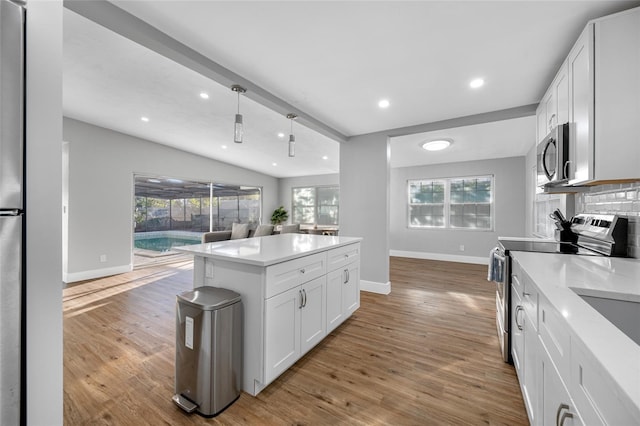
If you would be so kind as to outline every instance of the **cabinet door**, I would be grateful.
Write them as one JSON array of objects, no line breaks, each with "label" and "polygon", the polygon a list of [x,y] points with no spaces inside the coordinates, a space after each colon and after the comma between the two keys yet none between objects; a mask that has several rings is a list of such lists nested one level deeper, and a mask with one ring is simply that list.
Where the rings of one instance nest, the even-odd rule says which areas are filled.
[{"label": "cabinet door", "polygon": [[342,300],[343,294],[343,270],[339,269],[327,274],[326,302],[327,312],[326,316],[327,324],[327,334],[334,330],[337,326],[343,322],[345,318],[343,312],[343,304]]},{"label": "cabinet door", "polygon": [[300,327],[301,332],[300,347],[300,355],[302,355],[322,340],[326,334],[326,277],[322,276],[301,286],[303,301],[301,312]]},{"label": "cabinet door", "polygon": [[302,308],[302,293],[300,287],[296,287],[265,300],[265,382],[269,383],[293,364],[300,357],[300,312]]},{"label": "cabinet door", "polygon": [[350,316],[353,312],[359,308],[360,304],[360,291],[359,268],[359,263],[358,262],[347,265],[343,271],[343,294],[342,298],[343,304],[343,310],[345,318]]},{"label": "cabinet door", "polygon": [[583,424],[576,410],[568,392],[548,353],[542,348],[539,353],[540,365],[540,375],[541,379],[539,396],[540,400],[541,420],[539,424],[547,426],[575,426]]},{"label": "cabinet door", "polygon": [[524,400],[529,416],[530,424],[538,424],[538,403],[537,405],[538,370],[537,366],[538,362],[538,338],[536,329],[533,326],[533,321],[527,313],[525,308],[523,337],[524,339],[524,349],[522,362],[523,378],[521,385]]},{"label": "cabinet door", "polygon": [[569,84],[567,63],[565,61],[554,81],[554,90],[556,101],[556,111],[557,117],[556,124],[561,124],[569,122]]},{"label": "cabinet door", "polygon": [[512,285],[511,298],[511,321],[510,328],[511,332],[512,356],[513,361],[516,372],[521,383],[523,382],[523,369],[524,333],[523,335],[525,316],[520,296],[516,288]]},{"label": "cabinet door", "polygon": [[595,74],[595,114],[596,123],[594,127],[595,161],[594,179],[599,180],[622,179],[632,179],[640,177],[640,143],[638,137],[640,133],[640,62],[640,9],[636,8],[595,22],[594,64]]},{"label": "cabinet door", "polygon": [[574,176],[576,182],[592,180],[594,171],[593,166],[594,146],[593,139],[593,123],[594,101],[593,97],[594,85],[593,54],[593,24],[588,24],[568,56],[568,64],[570,88],[569,93],[570,98],[569,102],[570,122],[574,124],[572,128],[574,135],[570,149],[570,156],[572,163],[570,170],[570,175]]},{"label": "cabinet door", "polygon": [[547,104],[546,102],[546,98],[544,98],[539,104],[536,111],[536,115],[537,125],[536,129],[537,133],[536,145],[549,133],[548,130],[546,111]]}]

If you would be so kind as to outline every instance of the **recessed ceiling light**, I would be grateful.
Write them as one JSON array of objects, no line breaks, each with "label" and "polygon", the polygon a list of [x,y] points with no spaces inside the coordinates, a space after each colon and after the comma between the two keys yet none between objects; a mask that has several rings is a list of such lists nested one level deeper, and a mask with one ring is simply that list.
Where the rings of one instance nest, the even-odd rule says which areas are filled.
[{"label": "recessed ceiling light", "polygon": [[272,166],[277,166],[277,163],[273,162],[275,163],[272,163]]},{"label": "recessed ceiling light", "polygon": [[381,108],[387,108],[391,105],[390,104],[389,100],[385,99],[383,99],[378,102],[378,106]]},{"label": "recessed ceiling light", "polygon": [[280,138],[284,138],[285,136],[285,134],[281,132],[276,135]]},{"label": "recessed ceiling light", "polygon": [[321,158],[324,160],[328,160],[328,155],[327,157],[326,155]]},{"label": "recessed ceiling light", "polygon": [[209,99],[209,95],[205,92],[201,92],[199,96],[203,99]]},{"label": "recessed ceiling light", "polygon": [[452,142],[448,140],[437,140],[426,142],[422,144],[422,148],[429,151],[437,151],[445,149],[450,146]]},{"label": "recessed ceiling light", "polygon": [[221,148],[223,149],[227,149],[227,145],[222,145]]},{"label": "recessed ceiling light", "polygon": [[478,88],[484,85],[484,80],[480,78],[479,78],[472,80],[469,84],[470,87],[476,89],[474,88]]},{"label": "recessed ceiling light", "polygon": [[139,119],[142,119],[140,120],[144,122],[148,122],[150,121],[148,117],[144,116]]}]

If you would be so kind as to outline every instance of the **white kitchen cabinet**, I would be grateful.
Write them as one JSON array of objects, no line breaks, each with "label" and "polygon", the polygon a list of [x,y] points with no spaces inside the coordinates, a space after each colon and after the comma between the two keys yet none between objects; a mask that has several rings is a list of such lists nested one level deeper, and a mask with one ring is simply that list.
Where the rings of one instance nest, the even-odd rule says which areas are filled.
[{"label": "white kitchen cabinet", "polygon": [[332,250],[328,254],[328,262],[330,271],[327,275],[327,333],[331,332],[355,311],[359,307],[360,303],[359,272],[359,245],[356,247],[346,247]]},{"label": "white kitchen cabinet", "polygon": [[640,86],[640,7],[631,10],[608,16],[589,23],[572,49],[568,57],[570,74],[570,102],[571,120],[575,125],[575,136],[570,154],[574,179],[570,179],[570,184],[632,180],[640,179],[639,163],[640,157]]},{"label": "white kitchen cabinet", "polygon": [[548,426],[578,426],[583,425],[582,420],[576,409],[568,391],[547,351],[542,346],[539,352],[540,368],[540,376],[541,380],[539,386],[540,393],[539,397],[540,401],[540,418],[537,424]]},{"label": "white kitchen cabinet", "polygon": [[291,366],[304,354],[323,339],[326,334],[325,308],[326,304],[326,277],[322,276],[311,281],[295,287],[265,300],[265,380],[270,382]]},{"label": "white kitchen cabinet", "polygon": [[595,75],[595,129],[594,180],[621,180],[633,178],[640,179],[640,118],[640,8],[631,10],[595,21],[595,61],[594,65]]},{"label": "white kitchen cabinet", "polygon": [[587,24],[536,109],[538,144],[554,125],[570,122],[572,135],[569,151],[569,185],[577,185],[640,180],[640,172],[637,166],[640,162],[640,78],[640,7],[591,21]]},{"label": "white kitchen cabinet", "polygon": [[302,294],[304,298],[302,307],[300,311],[300,354],[303,355],[323,339],[327,333],[326,322],[326,278],[324,276],[301,285]]},{"label": "white kitchen cabinet", "polygon": [[525,316],[520,295],[516,287],[512,285],[512,289],[511,302],[512,306],[511,315],[511,322],[510,326],[511,332],[512,358],[515,369],[521,384],[524,382],[523,360],[524,350],[524,333],[523,335]]},{"label": "white kitchen cabinet", "polygon": [[265,334],[265,353],[264,357],[265,369],[265,382],[270,382],[295,363],[300,356],[300,309],[303,297],[300,289],[296,287],[265,300],[265,318],[264,322]]},{"label": "white kitchen cabinet", "polygon": [[538,350],[537,335],[537,307],[538,293],[516,260],[512,259],[511,331],[512,356],[529,418],[531,424],[536,424],[538,416],[538,404],[537,393],[538,381],[537,354]]},{"label": "white kitchen cabinet", "polygon": [[593,60],[594,54],[593,33],[594,27],[593,23],[589,23],[585,28],[570,52],[568,58],[568,65],[570,86],[569,99],[570,121],[573,125],[570,131],[574,132],[570,147],[570,168],[569,175],[573,177],[573,181],[585,181],[593,179],[593,157],[594,135],[592,130],[594,123],[594,77]]},{"label": "white kitchen cabinet", "polygon": [[582,417],[586,425],[635,425],[640,424],[640,419],[637,415],[637,409],[622,402],[618,395],[618,389],[609,376],[603,373],[602,368],[587,348],[580,342],[576,340],[571,342],[571,382],[569,390]]},{"label": "white kitchen cabinet", "polygon": [[540,103],[536,111],[537,131],[537,144],[558,125],[569,121],[569,83],[567,62],[565,62],[558,72],[549,88]]}]

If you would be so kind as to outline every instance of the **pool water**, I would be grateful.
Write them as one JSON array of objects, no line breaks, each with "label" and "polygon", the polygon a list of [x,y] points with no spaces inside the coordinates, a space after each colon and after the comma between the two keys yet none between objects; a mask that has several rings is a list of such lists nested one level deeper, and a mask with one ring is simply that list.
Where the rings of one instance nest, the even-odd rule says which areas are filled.
[{"label": "pool water", "polygon": [[134,243],[135,248],[148,250],[162,252],[169,251],[172,247],[189,245],[200,244],[201,240],[200,239],[196,239],[173,237],[157,237],[153,238],[136,239]]}]

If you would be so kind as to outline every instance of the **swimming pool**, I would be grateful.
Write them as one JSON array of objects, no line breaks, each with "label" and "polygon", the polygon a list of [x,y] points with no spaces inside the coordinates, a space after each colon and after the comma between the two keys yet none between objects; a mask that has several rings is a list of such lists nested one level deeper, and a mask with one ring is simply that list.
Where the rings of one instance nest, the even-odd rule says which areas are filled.
[{"label": "swimming pool", "polygon": [[[137,234],[134,238],[134,247],[137,249],[149,250],[159,252],[163,252],[170,251],[173,247],[197,244],[201,243],[201,238],[199,234],[191,235],[193,234],[175,235],[164,235],[161,233],[146,233],[144,234]],[[156,234],[154,235],[144,235],[146,234]]]}]

